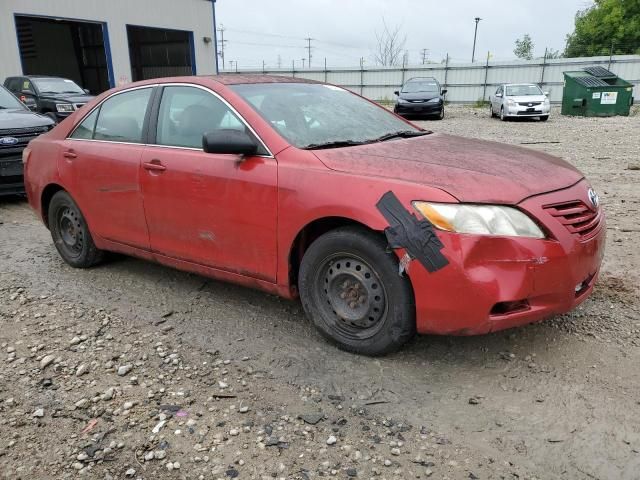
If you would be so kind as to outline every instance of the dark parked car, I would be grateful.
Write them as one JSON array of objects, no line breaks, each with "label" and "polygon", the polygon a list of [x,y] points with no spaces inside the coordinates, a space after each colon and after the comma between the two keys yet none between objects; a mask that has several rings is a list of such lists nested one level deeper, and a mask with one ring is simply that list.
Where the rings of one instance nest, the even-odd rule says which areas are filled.
[{"label": "dark parked car", "polygon": [[55,123],[49,118],[32,112],[6,89],[0,86],[0,195],[24,193],[23,172],[22,153],[28,142],[40,134],[49,131]]},{"label": "dark parked car", "polygon": [[415,116],[428,116],[440,119],[444,119],[444,96],[448,90],[442,89],[438,81],[432,77],[416,77],[410,79],[405,82],[400,91],[394,91],[395,95],[398,97],[394,108],[394,113],[404,116],[414,115]]},{"label": "dark parked car", "polygon": [[89,91],[78,86],[73,80],[57,77],[35,76],[24,76],[8,77],[3,85],[33,111],[47,115],[57,122],[61,121],[93,98]]}]

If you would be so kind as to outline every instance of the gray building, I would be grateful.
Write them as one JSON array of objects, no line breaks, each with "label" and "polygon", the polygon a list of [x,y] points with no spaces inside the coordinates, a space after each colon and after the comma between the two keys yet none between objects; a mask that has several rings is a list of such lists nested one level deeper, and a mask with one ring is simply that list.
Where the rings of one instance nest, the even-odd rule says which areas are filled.
[{"label": "gray building", "polygon": [[213,0],[0,0],[0,84],[9,75],[55,75],[72,79],[93,93],[98,93],[112,87],[143,79],[166,76],[199,74],[203,75],[216,73],[216,56]]}]

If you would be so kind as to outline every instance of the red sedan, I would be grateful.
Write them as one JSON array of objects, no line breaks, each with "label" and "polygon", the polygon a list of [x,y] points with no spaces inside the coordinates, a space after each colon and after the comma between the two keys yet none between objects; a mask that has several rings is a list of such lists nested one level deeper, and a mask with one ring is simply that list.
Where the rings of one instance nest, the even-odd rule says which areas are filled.
[{"label": "red sedan", "polygon": [[590,294],[599,271],[605,244],[605,221],[597,196],[581,173],[560,159],[532,150],[425,131],[358,95],[335,86],[292,78],[227,75],[216,77],[171,78],[141,82],[104,93],[50,132],[33,140],[23,155],[28,199],[49,229],[59,254],[71,266],[85,268],[99,263],[105,251],[116,251],[218,279],[255,287],[290,299],[300,295],[304,309],[321,333],[346,350],[377,356],[398,348],[416,334],[479,334],[533,322],[572,309]]}]

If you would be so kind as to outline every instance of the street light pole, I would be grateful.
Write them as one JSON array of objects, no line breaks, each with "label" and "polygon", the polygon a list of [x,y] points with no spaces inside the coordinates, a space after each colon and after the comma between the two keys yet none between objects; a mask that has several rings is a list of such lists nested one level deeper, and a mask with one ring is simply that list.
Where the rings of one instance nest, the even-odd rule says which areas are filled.
[{"label": "street light pole", "polygon": [[475,27],[474,38],[472,56],[472,63],[474,62],[475,58],[475,54],[476,42],[477,34],[478,24],[481,19],[480,17],[475,17]]}]

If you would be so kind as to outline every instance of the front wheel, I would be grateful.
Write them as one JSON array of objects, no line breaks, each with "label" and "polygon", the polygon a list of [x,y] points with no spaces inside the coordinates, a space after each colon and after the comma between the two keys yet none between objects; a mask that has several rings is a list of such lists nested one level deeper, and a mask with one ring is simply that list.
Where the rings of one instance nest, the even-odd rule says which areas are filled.
[{"label": "front wheel", "polygon": [[507,119],[507,118],[504,112],[504,107],[501,107],[500,112],[500,120],[502,121],[506,121]]},{"label": "front wheel", "polygon": [[445,116],[445,110],[444,106],[443,106],[439,114],[436,118],[438,120],[443,120]]},{"label": "front wheel", "polygon": [[539,116],[540,121],[544,122],[548,120],[549,116],[550,115]]},{"label": "front wheel", "polygon": [[398,349],[415,335],[415,307],[412,288],[406,276],[400,276],[398,272],[398,260],[394,253],[388,251],[386,242],[383,236],[358,227],[345,227],[326,233],[313,242],[304,255],[300,269],[299,288],[303,308],[322,335],[331,340],[344,350],[372,356],[383,355]]},{"label": "front wheel", "polygon": [[63,260],[74,268],[87,268],[99,263],[103,256],[103,252],[96,247],[94,243],[85,219],[77,205],[68,193],[64,191],[59,191],[52,197],[48,211],[48,220],[52,238],[55,246]]}]

